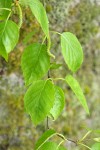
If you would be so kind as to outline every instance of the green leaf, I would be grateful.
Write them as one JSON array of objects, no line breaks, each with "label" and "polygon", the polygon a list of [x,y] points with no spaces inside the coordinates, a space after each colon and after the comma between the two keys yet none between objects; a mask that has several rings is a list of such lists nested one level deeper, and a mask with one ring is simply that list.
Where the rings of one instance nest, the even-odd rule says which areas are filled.
[{"label": "green leaf", "polygon": [[19,38],[19,32],[18,27],[14,22],[9,20],[10,21],[5,21],[0,23],[0,53],[4,58],[8,57],[4,55],[6,55],[10,52],[12,51],[10,50],[13,50],[17,43]]},{"label": "green leaf", "polygon": [[[43,134],[39,139],[36,144],[35,146],[35,150],[36,150],[40,149],[42,146],[45,147],[43,146],[45,142],[46,143],[49,139],[55,135],[56,135],[56,131],[51,129],[49,130],[48,130],[44,133]],[[43,148],[42,148],[42,149],[43,149]]]},{"label": "green leaf", "polygon": [[0,54],[4,59],[5,57],[6,62],[8,59],[8,55],[4,46],[2,43],[2,41],[0,41]]},{"label": "green leaf", "polygon": [[25,107],[27,111],[30,115],[33,122],[33,123],[37,125],[38,124],[45,119],[47,115],[48,115],[50,111],[53,106],[54,102],[54,86],[51,81],[47,80],[48,81],[39,80],[41,81],[37,81],[32,84],[27,91],[25,95],[24,101],[25,103]]},{"label": "green leaf", "polygon": [[50,66],[50,69],[54,70],[52,69],[57,69],[61,67],[63,65],[61,64],[52,63]]},{"label": "green leaf", "polygon": [[59,147],[59,149],[57,143],[53,142],[45,142],[41,148],[38,150],[68,150],[66,149],[62,146]]},{"label": "green leaf", "polygon": [[36,44],[33,44],[29,46],[25,49],[22,57],[21,64],[23,72],[23,73],[25,80],[26,85],[28,85],[34,81],[39,79],[45,75],[48,71],[50,66],[50,58],[47,52],[47,49],[45,45],[38,44],[34,43]]},{"label": "green leaf", "polygon": [[96,138],[92,139],[97,142],[100,142],[100,137]]},{"label": "green leaf", "polygon": [[94,129],[96,130],[92,130],[92,132],[99,133],[100,135],[100,129]]},{"label": "green leaf", "polygon": [[[12,0],[0,0],[0,8],[6,8],[10,9],[11,8]],[[0,20],[4,20],[8,17],[9,13],[9,11],[8,10],[0,9]]]},{"label": "green leaf", "polygon": [[57,144],[53,142],[47,142],[39,149],[42,150],[57,150]]},{"label": "green leaf", "polygon": [[62,53],[65,61],[69,68],[72,72],[76,72],[80,67],[83,61],[83,53],[82,48],[77,38],[76,37],[76,36],[69,32],[65,32],[61,34],[61,41]]},{"label": "green leaf", "polygon": [[67,150],[65,147],[61,146],[60,146],[58,150]]},{"label": "green leaf", "polygon": [[44,8],[42,4],[39,0],[30,0],[29,5],[31,10],[33,14],[36,18],[40,24],[42,29],[47,37],[49,36],[49,26],[48,22],[49,24],[48,20],[45,9]]},{"label": "green leaf", "polygon": [[58,117],[61,113],[64,107],[65,103],[65,99],[63,91],[60,87],[56,86],[55,87],[55,100],[54,105],[50,112],[54,118],[55,119],[59,118]]},{"label": "green leaf", "polygon": [[92,132],[99,134],[100,134],[100,129],[92,129],[91,128]]},{"label": "green leaf", "polygon": [[100,143],[96,143],[92,146],[92,150],[100,150]]},{"label": "green leaf", "polygon": [[88,114],[89,114],[89,111],[85,97],[79,84],[75,78],[72,77],[74,76],[69,75],[67,76],[66,77],[66,81],[73,91],[82,105],[84,109],[85,109]]}]

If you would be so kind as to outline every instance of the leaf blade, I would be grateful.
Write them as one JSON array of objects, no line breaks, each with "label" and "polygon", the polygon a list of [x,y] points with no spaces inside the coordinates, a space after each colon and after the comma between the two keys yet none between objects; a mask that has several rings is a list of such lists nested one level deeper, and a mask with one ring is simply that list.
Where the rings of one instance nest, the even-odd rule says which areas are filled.
[{"label": "leaf blade", "polygon": [[100,143],[96,143],[92,145],[92,150],[100,150]]},{"label": "leaf blade", "polygon": [[49,141],[50,142],[45,142],[40,149],[41,150],[68,150],[66,149],[62,146],[60,146],[58,147],[57,143]]},{"label": "leaf blade", "polygon": [[60,68],[62,65],[62,64],[51,63],[50,68],[51,70]]},{"label": "leaf blade", "polygon": [[42,44],[34,43],[36,44],[32,44],[26,48],[25,49],[23,55],[22,54],[21,65],[22,69],[25,80],[26,85],[28,85],[34,81],[35,81],[41,78],[48,72],[50,65],[50,58],[47,52],[47,49],[45,45],[40,45]]},{"label": "leaf blade", "polygon": [[33,14],[36,18],[40,24],[43,31],[48,38],[49,36],[49,22],[47,17],[46,12],[42,4],[39,0],[33,0],[35,1],[31,0],[30,0],[29,5],[31,10]]},{"label": "leaf blade", "polygon": [[7,62],[8,58],[8,55],[6,51],[4,46],[0,40],[0,54]]},{"label": "leaf blade", "polygon": [[65,61],[68,66],[68,67],[72,72],[76,72],[80,67],[83,61],[83,53],[82,48],[78,40],[75,35],[69,32],[65,32],[61,34],[61,43],[62,53]]},{"label": "leaf blade", "polygon": [[25,95],[24,100],[26,110],[31,117],[32,120],[35,125],[39,124],[40,122],[44,120],[49,113],[52,107],[53,107],[54,101],[54,86],[52,82],[48,80],[47,81],[39,80],[35,82],[30,86]]},{"label": "leaf blade", "polygon": [[60,146],[58,150],[67,150],[65,147],[61,146]]},{"label": "leaf blade", "polygon": [[39,149],[42,150],[56,150],[57,148],[57,144],[53,142],[47,142]]},{"label": "leaf blade", "polygon": [[[0,3],[0,8],[6,8],[10,9],[11,8],[12,0],[7,1],[9,0],[1,0]],[[0,12],[0,20],[4,20],[8,17],[9,13],[9,12],[10,11],[6,10],[1,9]]]},{"label": "leaf blade", "polygon": [[[43,150],[43,147],[44,147],[43,145],[48,141],[48,139],[49,139],[55,135],[56,135],[56,131],[51,129],[46,131],[39,139],[37,142],[35,146],[35,150],[37,150],[40,149],[42,147]],[[43,146],[43,147],[42,147]]]},{"label": "leaf blade", "polygon": [[85,97],[79,84],[75,78],[72,77],[74,76],[68,75],[67,75],[65,79],[68,84],[71,88],[80,102],[87,113],[89,114],[89,111]]},{"label": "leaf blade", "polygon": [[55,87],[55,98],[54,105],[50,112],[55,120],[56,120],[62,111],[64,107],[65,103],[65,99],[63,91],[60,87],[56,86]]},{"label": "leaf blade", "polygon": [[11,52],[13,50],[17,43],[19,38],[19,30],[17,24],[10,20],[7,21],[4,21],[0,23],[0,42],[1,50],[0,54],[7,60],[8,55],[7,54]]}]

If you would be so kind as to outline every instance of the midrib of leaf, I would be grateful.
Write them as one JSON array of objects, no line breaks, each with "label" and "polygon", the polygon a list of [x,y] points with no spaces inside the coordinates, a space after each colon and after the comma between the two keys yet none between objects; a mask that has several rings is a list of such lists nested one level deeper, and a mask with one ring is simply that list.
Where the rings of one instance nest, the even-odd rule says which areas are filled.
[{"label": "midrib of leaf", "polygon": [[9,18],[11,14],[11,12],[10,12],[5,22],[4,28],[1,36],[2,37],[6,28],[7,23]]},{"label": "midrib of leaf", "polygon": [[[62,36],[65,39],[65,41],[67,41],[68,45],[67,45],[68,47],[67,47],[68,53],[69,53],[69,61],[72,62],[72,57],[70,57],[71,56],[71,50],[70,49],[72,48],[73,49],[72,45],[70,44],[70,41],[62,34]],[[74,51],[72,52],[72,56],[74,54]],[[67,64],[68,66],[70,68],[70,65],[69,64]],[[71,48],[70,48],[71,47]],[[74,58],[74,57],[73,57]]]},{"label": "midrib of leaf", "polygon": [[[33,0],[33,6],[34,4],[37,9],[38,10],[39,10],[39,7],[37,7],[37,2],[36,4]],[[39,17],[39,12],[38,14]],[[40,11],[36,11],[38,12]],[[32,3],[31,2],[31,4],[32,4]],[[40,17],[39,18],[40,20]]]},{"label": "midrib of leaf", "polygon": [[[38,104],[40,100],[40,98],[41,96],[44,88],[46,84],[47,80],[46,80],[42,89],[43,90],[39,90],[41,91],[38,97]],[[34,104],[36,104],[35,107],[37,107],[37,103]],[[32,100],[31,103],[32,104]],[[32,106],[32,107],[33,107],[34,106]]]},{"label": "midrib of leaf", "polygon": [[[42,29],[48,38],[49,32],[48,35],[46,34],[44,29],[41,23],[41,18],[38,12],[39,12],[39,7],[38,6],[40,2],[41,1],[37,1],[37,3],[33,1],[30,0],[30,4],[29,4],[32,8],[32,4],[36,6],[34,7],[36,7],[38,11],[37,11],[39,19],[39,23],[41,24]],[[33,7],[33,9],[34,9],[34,8]],[[35,17],[35,14],[34,15]],[[37,18],[37,20],[38,20],[38,19]]]},{"label": "midrib of leaf", "polygon": [[48,80],[46,80],[42,89],[40,93],[39,99],[38,99],[40,103],[40,98],[42,94],[46,84]]},{"label": "midrib of leaf", "polygon": [[2,34],[0,38],[1,39],[5,31],[8,20],[11,14],[11,12],[10,12],[5,22],[4,29],[3,28]]},{"label": "midrib of leaf", "polygon": [[45,143],[52,137],[55,135],[57,135],[57,133],[55,133],[53,134],[46,139],[37,149],[34,150],[39,150],[43,145]]},{"label": "midrib of leaf", "polygon": [[[84,95],[82,89],[81,89],[79,84],[76,79],[75,79],[70,75],[69,74],[66,78],[67,83],[68,83],[72,90],[75,94],[78,99],[82,105],[84,109],[85,109],[88,114],[89,114],[89,111],[87,103]],[[73,83],[72,85],[68,78],[68,76],[71,77],[71,81],[72,79],[75,86],[73,88]],[[81,95],[81,99],[80,97]]]},{"label": "midrib of leaf", "polygon": [[5,22],[5,23],[2,33],[0,37],[0,41],[5,31],[7,23],[7,19]]}]

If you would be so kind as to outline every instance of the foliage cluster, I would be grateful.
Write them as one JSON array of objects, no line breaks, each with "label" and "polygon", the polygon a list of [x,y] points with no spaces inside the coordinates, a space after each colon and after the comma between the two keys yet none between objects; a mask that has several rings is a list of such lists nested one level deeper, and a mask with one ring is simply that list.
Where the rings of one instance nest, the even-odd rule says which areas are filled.
[{"label": "foliage cluster", "polygon": [[[41,137],[37,142],[35,148],[36,150],[41,149],[41,150],[50,149],[57,149],[61,150],[66,149],[60,145],[65,141],[70,141],[62,135],[51,129],[49,129],[48,120],[49,116],[52,120],[56,120],[62,111],[64,107],[65,103],[64,93],[61,88],[54,84],[54,81],[61,80],[65,81],[76,95],[86,112],[89,114],[89,111],[85,97],[79,84],[77,80],[73,77],[72,73],[75,73],[80,67],[82,63],[83,59],[83,53],[82,48],[76,36],[69,32],[65,32],[61,33],[54,31],[49,31],[49,27],[48,20],[45,10],[41,2],[37,0],[31,1],[21,0],[12,2],[12,0],[9,3],[7,0],[5,4],[2,0],[1,3],[1,18],[2,22],[0,24],[0,54],[4,57],[7,62],[8,58],[8,55],[13,49],[16,45],[18,41],[19,37],[19,31],[21,27],[22,23],[22,14],[21,5],[29,6],[32,12],[40,24],[45,36],[44,36],[42,44],[38,43],[32,44],[25,48],[24,52],[22,56],[21,64],[23,73],[25,79],[25,83],[28,88],[24,98],[25,107],[33,122],[36,125],[42,122],[47,117],[47,130]],[[59,77],[57,78],[51,78],[50,74],[50,70],[55,69],[59,69],[60,65],[55,63],[57,62],[50,63],[50,57],[56,58],[50,51],[51,43],[50,32],[60,35],[61,39],[61,44],[62,54],[67,65],[71,72],[72,72],[64,78]],[[100,146],[98,143],[91,148],[84,144],[84,140],[89,134],[93,132],[90,128],[83,138],[77,141],[73,142],[77,144],[88,148],[89,149],[94,149]],[[9,19],[13,9],[13,7],[17,7],[19,15],[19,23],[18,25],[14,22]],[[55,135],[56,135],[63,140],[58,144],[51,142],[47,142],[48,139]],[[93,138],[93,141],[100,142],[100,138]],[[42,78],[48,73],[48,79]]]}]

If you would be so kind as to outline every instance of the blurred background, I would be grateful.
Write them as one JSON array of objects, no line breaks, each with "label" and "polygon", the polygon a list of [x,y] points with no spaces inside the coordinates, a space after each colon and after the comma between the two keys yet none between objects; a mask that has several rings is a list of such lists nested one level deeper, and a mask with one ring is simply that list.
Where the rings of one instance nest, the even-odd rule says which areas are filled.
[{"label": "blurred background", "polygon": [[[90,111],[90,116],[87,115],[83,109],[75,96],[66,84],[61,81],[55,83],[63,88],[65,94],[66,100],[66,105],[61,115],[55,122],[50,120],[49,121],[49,126],[54,128],[59,132],[64,134],[68,138],[76,140],[81,138],[87,131],[86,128],[100,129],[100,0],[45,0],[45,6],[48,16],[50,23],[50,31],[56,31],[61,32],[68,31],[74,33],[78,38],[82,45],[84,52],[84,61],[82,66],[80,70],[74,75],[79,82],[83,90],[87,100]],[[43,34],[39,25],[33,16],[28,8],[23,8],[23,24],[21,30],[19,42],[14,50],[10,53],[9,58],[8,64],[4,59],[0,57],[0,150],[33,150],[35,142],[39,137],[45,130],[46,126],[46,121],[36,127],[34,125],[31,121],[30,117],[25,112],[23,99],[26,89],[25,89],[23,77],[20,64],[21,60],[21,56],[24,48],[28,45],[33,42],[42,42],[42,38]],[[65,77],[69,72],[61,54],[60,40],[59,36],[51,32],[52,46],[51,50],[56,56],[56,60],[51,60],[51,63],[55,61],[63,65],[58,70],[50,70],[51,77]],[[68,142],[63,144],[70,150],[87,150],[84,148],[75,146],[74,144]],[[14,21],[18,18],[16,11],[12,18]],[[90,146],[94,143],[87,139],[86,143]],[[99,134],[93,136],[100,137],[100,133]],[[60,140],[55,138],[57,142]]]}]

